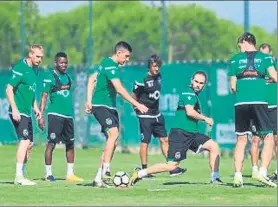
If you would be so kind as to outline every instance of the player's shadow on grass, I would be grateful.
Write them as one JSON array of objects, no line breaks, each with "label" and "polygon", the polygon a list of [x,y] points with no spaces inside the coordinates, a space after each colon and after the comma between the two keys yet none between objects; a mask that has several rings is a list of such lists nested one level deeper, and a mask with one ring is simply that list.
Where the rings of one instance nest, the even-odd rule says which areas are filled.
[{"label": "player's shadow on grass", "polygon": [[[243,186],[246,187],[250,186],[255,187],[261,187],[265,188],[265,186],[261,184],[251,183],[244,183]],[[227,183],[224,185],[231,187],[233,187],[233,183]]]},{"label": "player's shadow on grass", "polygon": [[[36,179],[32,179],[35,181],[45,181],[45,178],[34,178]],[[63,178],[55,178],[56,181],[64,181],[67,179]]]},{"label": "player's shadow on grass", "polygon": [[210,183],[196,182],[166,182],[162,184],[165,185],[180,185],[195,184],[200,184],[205,185],[203,184],[208,184]]},{"label": "player's shadow on grass", "polygon": [[77,186],[90,187],[94,187],[92,183],[80,183],[76,184]]},{"label": "player's shadow on grass", "polygon": [[14,182],[12,181],[0,181],[0,185],[3,184],[10,184],[14,185]]}]

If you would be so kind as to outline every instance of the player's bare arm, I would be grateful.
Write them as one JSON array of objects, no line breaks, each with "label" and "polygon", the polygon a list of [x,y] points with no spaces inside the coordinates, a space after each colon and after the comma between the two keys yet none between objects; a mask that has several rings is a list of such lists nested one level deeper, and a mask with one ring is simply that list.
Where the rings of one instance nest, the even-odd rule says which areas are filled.
[{"label": "player's bare arm", "polygon": [[237,80],[236,76],[231,76],[230,79],[230,86],[233,93],[236,93],[236,84]]},{"label": "player's bare arm", "polygon": [[142,113],[144,113],[148,111],[148,109],[145,105],[141,104],[138,102],[133,98],[132,97],[122,85],[121,81],[118,79],[112,79],[111,81],[117,92],[119,94],[127,101],[129,102],[134,106]]},{"label": "player's bare arm", "polygon": [[204,115],[199,113],[195,110],[193,105],[189,105],[189,104],[185,106],[185,110],[187,115],[188,116],[194,119],[199,120],[205,121],[205,122],[211,126],[213,125],[213,119],[209,117],[204,116]]},{"label": "player's bare arm", "polygon": [[43,91],[41,98],[40,104],[40,108],[41,114],[42,114],[41,119],[38,120],[38,124],[40,129],[43,130],[44,130],[45,126],[45,121],[44,116],[46,104],[47,103],[48,93],[44,92]]},{"label": "player's bare arm", "polygon": [[38,106],[37,103],[36,99],[34,97],[33,102],[33,108],[35,116],[37,120],[40,120],[42,117],[41,111],[40,111]]},{"label": "player's bare arm", "polygon": [[9,84],[8,84],[6,88],[6,95],[9,102],[12,110],[12,114],[13,120],[14,120],[18,122],[19,122],[21,118],[20,115],[20,114],[16,105],[14,97],[14,87]]},{"label": "player's bare arm", "polygon": [[273,66],[271,67],[270,67],[267,69],[270,76],[276,83],[277,81],[277,72]]},{"label": "player's bare arm", "polygon": [[95,87],[96,82],[98,73],[96,72],[94,73],[89,77],[87,87],[87,98],[85,106],[85,112],[89,114],[91,113],[92,109],[92,98]]}]

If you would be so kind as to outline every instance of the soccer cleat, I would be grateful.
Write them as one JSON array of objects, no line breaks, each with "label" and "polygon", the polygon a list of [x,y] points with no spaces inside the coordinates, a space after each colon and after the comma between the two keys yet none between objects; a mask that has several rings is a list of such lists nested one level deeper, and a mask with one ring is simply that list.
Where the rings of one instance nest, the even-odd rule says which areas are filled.
[{"label": "soccer cleat", "polygon": [[106,172],[105,175],[102,175],[102,180],[105,187],[109,187],[114,186],[113,179],[110,172]]},{"label": "soccer cleat", "polygon": [[142,179],[138,177],[138,173],[139,172],[135,171],[130,179],[128,186],[129,187],[134,185],[140,180]]},{"label": "soccer cleat", "polygon": [[81,178],[80,178],[73,174],[71,174],[71,175],[66,177],[66,181],[71,182],[81,182],[85,180]]},{"label": "soccer cleat", "polygon": [[242,178],[238,177],[239,176],[234,176],[233,187],[243,187],[243,182]]},{"label": "soccer cleat", "polygon": [[252,172],[252,178],[255,179],[259,176],[259,171],[255,171],[257,170],[253,171]]},{"label": "soccer cleat", "polygon": [[92,186],[95,187],[100,187],[98,188],[104,187],[104,185],[102,181],[95,181],[95,180],[92,182]]},{"label": "soccer cleat", "polygon": [[148,174],[143,177],[142,178],[142,179],[155,178],[155,176],[150,174]]},{"label": "soccer cleat", "polygon": [[47,177],[46,175],[45,181],[51,182],[55,182],[56,180],[53,175],[48,175]]},{"label": "soccer cleat", "polygon": [[172,177],[180,175],[186,172],[187,170],[185,167],[184,169],[179,167],[174,170],[169,172],[169,175]]},{"label": "soccer cleat", "polygon": [[211,179],[210,184],[218,185],[222,185],[225,183],[219,178],[214,179],[216,180],[212,180]]},{"label": "soccer cleat", "polygon": [[274,172],[271,176],[268,177],[271,181],[277,183],[277,173]]},{"label": "soccer cleat", "polygon": [[36,183],[30,180],[23,177],[23,176],[19,176],[15,178],[14,183],[16,185],[26,185],[27,186],[36,185]]},{"label": "soccer cleat", "polygon": [[267,177],[263,176],[260,174],[258,174],[258,175],[255,179],[260,182],[267,186],[272,187],[273,187],[277,188],[277,184],[272,181]]}]

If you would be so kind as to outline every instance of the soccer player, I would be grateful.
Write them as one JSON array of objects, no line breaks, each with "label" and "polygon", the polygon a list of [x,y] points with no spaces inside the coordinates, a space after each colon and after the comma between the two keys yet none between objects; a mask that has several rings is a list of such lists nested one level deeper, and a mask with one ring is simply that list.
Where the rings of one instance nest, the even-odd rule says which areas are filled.
[{"label": "soccer player", "polygon": [[27,57],[20,60],[13,66],[12,71],[12,77],[8,84],[6,88],[6,92],[7,98],[10,104],[9,111],[10,117],[16,132],[19,141],[16,156],[16,176],[13,184],[26,185],[35,185],[36,183],[24,177],[25,169],[27,162],[29,158],[33,143],[33,131],[31,115],[32,108],[37,120],[41,119],[41,113],[39,109],[35,98],[36,84],[38,73],[38,67],[43,59],[44,53],[43,47],[40,45],[32,45],[30,49]]},{"label": "soccer player", "polygon": [[209,151],[209,161],[211,172],[211,179],[210,183],[215,184],[223,184],[219,177],[219,172],[220,152],[218,144],[205,134],[199,133],[198,126],[198,121],[203,121],[212,127],[213,123],[213,119],[202,114],[201,109],[201,104],[198,96],[207,82],[207,75],[202,71],[197,71],[192,77],[190,86],[180,95],[174,123],[170,131],[169,138],[169,146],[168,150],[167,163],[160,163],[139,171],[134,172],[130,180],[129,186],[133,185],[146,175],[164,172],[169,172],[176,169],[181,161],[186,158],[186,154],[189,149],[196,153],[198,153],[204,150]]},{"label": "soccer player", "polygon": [[119,65],[123,65],[129,60],[132,50],[131,46],[127,42],[121,41],[114,46],[114,53],[111,57],[107,57],[102,60],[96,72],[95,72],[89,77],[87,89],[86,113],[92,113],[101,126],[101,131],[106,135],[106,141],[101,161],[101,167],[99,168],[95,179],[92,185],[102,186],[102,181],[106,187],[113,185],[112,177],[110,171],[110,164],[116,147],[119,134],[119,119],[116,104],[116,97],[117,93],[139,110],[142,114],[148,111],[148,109],[145,105],[141,104],[131,97],[120,81],[120,72]]},{"label": "soccer player", "polygon": [[234,153],[235,174],[234,179],[234,187],[239,187],[243,186],[242,170],[244,159],[244,153],[247,142],[247,134],[251,134],[251,120],[256,128],[259,135],[264,138],[264,146],[262,152],[262,160],[259,172],[255,179],[269,186],[276,187],[276,184],[270,181],[267,177],[267,169],[271,161],[274,143],[271,123],[267,109],[267,102],[265,98],[265,76],[268,72],[271,78],[273,78],[276,83],[277,81],[277,73],[273,65],[273,61],[272,57],[256,50],[256,40],[254,35],[248,32],[239,37],[238,41],[240,44],[243,52],[238,53],[231,58],[230,63],[231,90],[236,94],[235,113],[235,128],[237,137],[237,141]]},{"label": "soccer player", "polygon": [[[159,109],[159,103],[161,87],[161,76],[160,69],[162,65],[162,62],[159,56],[153,54],[148,60],[148,72],[146,76],[134,82],[133,92],[132,96],[141,103],[147,106],[149,109],[147,113],[141,113],[135,109],[137,116],[139,120],[141,137],[140,154],[141,164],[143,169],[147,168],[147,162],[148,146],[151,140],[152,135],[159,138],[163,155],[167,158],[168,144],[168,140],[167,133],[165,128],[165,124],[164,117],[161,113]],[[185,169],[178,168],[174,171],[170,171],[170,176],[182,174]],[[144,177],[145,178],[150,178],[155,177],[151,174]]]},{"label": "soccer player", "polygon": [[[266,96],[268,103],[268,110],[272,125],[272,130],[273,130],[275,146],[274,149],[277,158],[277,87],[276,82],[275,82],[270,78],[268,74],[266,76]],[[258,136],[254,136],[252,140],[251,151],[251,157],[253,166],[252,169],[252,177],[256,176],[258,172],[257,168],[257,164],[259,156],[259,147],[260,139]],[[267,54],[272,55],[272,49],[270,45],[266,43],[264,43],[260,45],[259,50],[264,53]],[[277,180],[277,168],[276,171],[268,178],[274,182],[278,181]],[[274,62],[274,68],[276,65],[274,60]]]},{"label": "soccer player", "polygon": [[[66,53],[62,52],[58,52],[55,56],[55,68],[44,78],[43,83],[43,90],[41,98],[40,106],[40,110],[44,116],[48,96],[50,96],[50,102],[48,108],[48,142],[46,146],[45,155],[45,163],[46,173],[45,180],[51,182],[55,182],[55,178],[52,173],[52,157],[53,151],[57,143],[61,142],[65,144],[66,151],[67,165],[67,170],[66,181],[82,181],[84,180],[74,175],[74,170],[73,172],[74,164],[74,133],[73,110],[72,87],[72,81],[67,72],[68,58]],[[43,115],[39,122],[39,126],[42,131],[45,127],[45,120]]]}]

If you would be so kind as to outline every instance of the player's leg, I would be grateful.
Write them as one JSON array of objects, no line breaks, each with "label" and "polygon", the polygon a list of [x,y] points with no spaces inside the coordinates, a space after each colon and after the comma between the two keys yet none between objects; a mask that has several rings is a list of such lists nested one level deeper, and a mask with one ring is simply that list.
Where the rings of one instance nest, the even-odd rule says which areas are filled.
[{"label": "player's leg", "polygon": [[[219,169],[220,161],[220,151],[219,146],[217,143],[207,136],[203,134],[198,134],[200,133],[196,134],[194,141],[195,141],[196,145],[192,145],[191,150],[197,153],[201,150],[205,150],[209,151],[209,162],[211,173],[211,178],[210,183],[215,184],[223,184],[223,183],[220,179]],[[199,146],[198,148],[196,147]]]},{"label": "player's leg", "polygon": [[252,178],[255,178],[257,176],[258,172],[258,164],[259,154],[260,148],[259,150],[260,142],[260,137],[256,135],[253,135],[251,139],[252,139],[251,142],[251,146],[250,151],[252,167]]},{"label": "player's leg", "polygon": [[83,181],[83,179],[78,177],[74,174],[74,164],[75,158],[74,139],[74,126],[73,119],[71,118],[65,118],[64,121],[63,129],[62,134],[63,141],[65,144],[66,151],[67,165],[67,171],[66,180],[68,181],[79,182]]},{"label": "player's leg", "polygon": [[[159,117],[155,119],[155,121],[153,125],[153,133],[155,137],[159,137],[160,144],[161,148],[161,150],[165,158],[166,159],[167,159],[169,143],[168,140],[167,133],[165,125],[165,120],[163,115],[160,115]],[[187,169],[183,169],[179,167],[175,169],[174,170],[169,172],[169,174],[171,177],[179,175],[185,172],[186,170]]]},{"label": "player's leg", "polygon": [[33,147],[33,131],[32,120],[31,117],[28,121],[28,130],[30,134],[29,135],[31,138],[32,136],[32,140],[29,141],[31,141],[27,148],[27,150],[24,161],[23,168],[23,174],[25,177],[26,168],[28,160],[30,159],[31,153]]},{"label": "player's leg", "polygon": [[[139,152],[141,163],[142,168],[140,169],[145,169],[147,168],[148,160],[148,147],[151,140],[151,138],[153,131],[153,118],[139,118],[140,132],[141,138],[141,142]],[[150,175],[148,176],[143,177],[145,178],[151,178],[154,176]]]},{"label": "player's leg", "polygon": [[33,141],[33,135],[32,128],[30,128],[30,121],[32,127],[32,121],[30,117],[21,116],[21,118],[20,122],[17,122],[12,119],[12,117],[10,117],[12,121],[15,128],[18,139],[19,139],[18,146],[16,154],[16,174],[14,182],[15,184],[26,185],[35,185],[36,183],[25,178],[24,177],[23,167],[27,162],[27,157],[26,157],[28,149]]},{"label": "player's leg", "polygon": [[274,146],[274,141],[273,132],[272,128],[271,121],[266,104],[259,104],[257,105],[253,105],[252,108],[254,116],[255,121],[256,120],[258,132],[263,139],[263,143],[264,143],[262,150],[261,157],[261,163],[258,176],[255,179],[263,183],[268,186],[275,187],[277,187],[276,183],[272,182],[267,176],[267,170],[269,166],[272,159]]},{"label": "player's leg", "polygon": [[175,170],[178,166],[180,161],[181,161],[186,158],[186,152],[188,149],[192,140],[190,137],[185,137],[187,136],[182,129],[171,129],[169,136],[169,145],[168,150],[167,163],[162,163],[156,164],[148,168],[137,171],[134,172],[130,180],[129,186],[133,185],[136,183],[143,177],[150,174],[154,174],[162,172],[169,172]]},{"label": "player's leg", "polygon": [[58,143],[62,133],[64,121],[64,118],[56,115],[49,114],[48,117],[48,137],[47,135],[48,142],[45,149],[45,180],[49,182],[55,182],[55,179],[53,175],[52,168],[53,150],[54,150],[57,143]]},{"label": "player's leg", "polygon": [[241,187],[243,186],[243,182],[242,171],[244,160],[245,154],[245,150],[247,143],[247,133],[251,134],[250,125],[251,117],[250,119],[249,105],[240,105],[235,107],[235,129],[237,137],[237,140],[234,152],[234,165],[235,169],[234,182],[234,187]]},{"label": "player's leg", "polygon": [[[274,136],[274,140],[275,144],[274,148],[276,160],[277,162],[278,154],[278,148],[277,131],[277,107],[273,108],[268,108],[268,110],[272,124],[272,127]],[[276,171],[270,176],[269,175],[270,180],[277,183],[277,165],[276,167]]]}]

